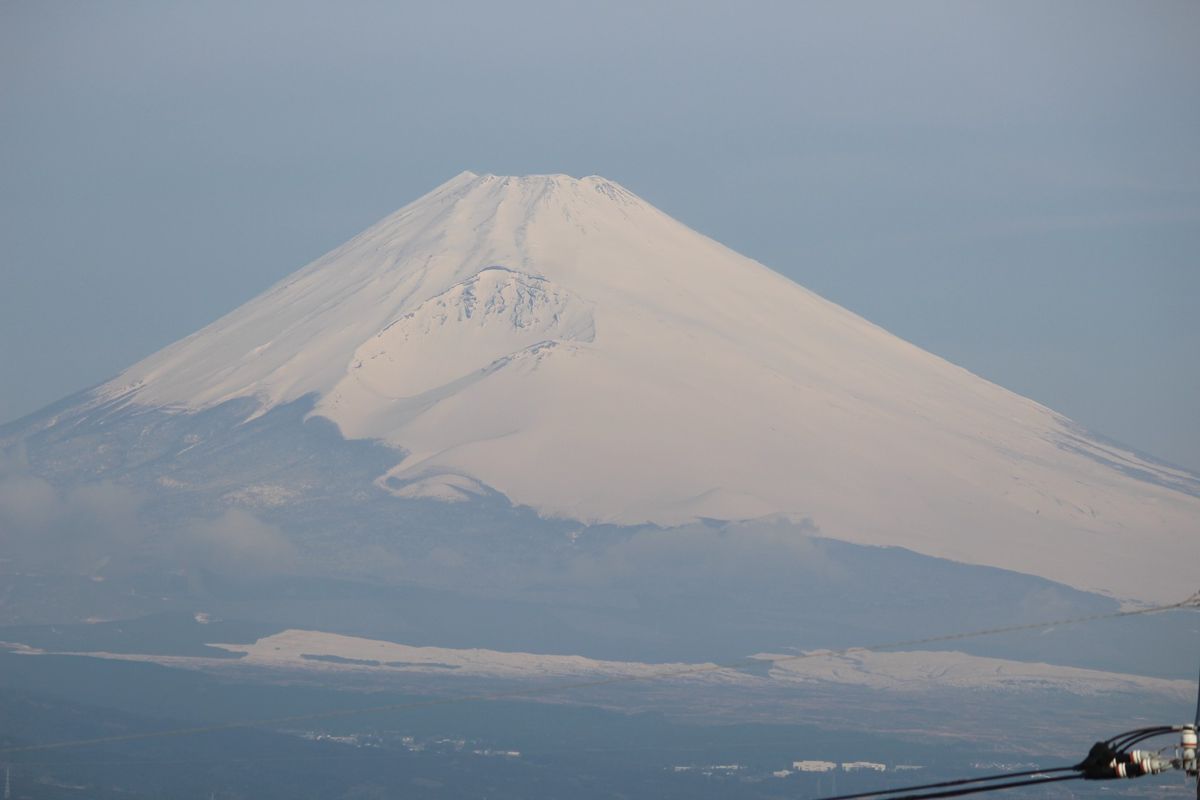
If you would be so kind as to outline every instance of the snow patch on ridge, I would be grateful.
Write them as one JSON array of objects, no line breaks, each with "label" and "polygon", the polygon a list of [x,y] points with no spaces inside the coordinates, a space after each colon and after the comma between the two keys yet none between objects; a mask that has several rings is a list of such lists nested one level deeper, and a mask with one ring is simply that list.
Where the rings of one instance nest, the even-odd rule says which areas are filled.
[{"label": "snow patch on ridge", "polygon": [[422,397],[496,367],[500,361],[537,346],[562,341],[591,342],[595,335],[595,322],[589,304],[546,279],[494,265],[455,285],[392,322],[356,350],[345,377],[315,406],[314,413],[339,421],[345,434],[352,437],[378,435],[378,428],[372,422],[387,414],[396,402]]},{"label": "snow patch on ridge", "polygon": [[[581,656],[417,646],[309,630],[290,629],[249,644],[212,644],[206,645],[243,655],[237,665],[338,672],[342,670],[419,673],[454,671],[456,675],[513,679],[541,679],[558,676],[651,678],[665,676],[677,680],[752,685],[763,683],[759,677],[733,667],[719,668],[713,663],[652,663],[599,660]],[[986,689],[1013,692],[1063,691],[1082,696],[1149,692],[1185,701],[1195,693],[1195,683],[1055,665],[975,656],[956,651],[899,651],[893,652],[760,654],[751,657],[766,663],[769,682],[790,685],[818,683],[852,685],[878,690],[911,693],[953,689]]]},{"label": "snow patch on ridge", "polygon": [[416,480],[406,484],[402,483],[396,478],[385,475],[376,482],[378,486],[398,497],[413,499],[431,499],[453,503],[469,501],[473,497],[485,496],[489,490],[477,481],[465,476],[450,474],[438,474]]}]

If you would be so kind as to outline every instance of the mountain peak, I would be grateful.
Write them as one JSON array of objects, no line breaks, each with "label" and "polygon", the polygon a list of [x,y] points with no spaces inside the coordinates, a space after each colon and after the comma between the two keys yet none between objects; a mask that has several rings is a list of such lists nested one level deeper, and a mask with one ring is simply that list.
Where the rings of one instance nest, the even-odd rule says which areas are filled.
[{"label": "mountain peak", "polygon": [[468,170],[462,172],[452,180],[464,177],[470,180],[476,180],[487,183],[498,182],[509,185],[545,186],[549,185],[574,187],[580,185],[597,185],[601,184],[616,185],[616,182],[599,175],[592,175],[577,177],[562,173],[537,173],[522,175],[501,175],[490,173],[478,174]]},{"label": "mountain peak", "polygon": [[633,193],[616,182],[598,175],[576,177],[559,173],[533,174],[518,176],[487,174],[478,175],[468,171],[460,174],[434,192],[447,189],[464,199],[469,197],[472,202],[493,203],[526,201],[532,203],[556,204],[570,203],[583,199],[612,201],[622,205],[640,205],[644,203]]},{"label": "mountain peak", "polygon": [[[378,489],[409,497],[422,486],[474,480],[546,515],[589,521],[672,525],[703,518],[737,520],[784,514],[812,518],[826,535],[862,543],[898,545],[942,557],[1009,568],[1129,596],[1172,596],[1190,588],[1189,560],[1173,556],[1194,528],[1200,501],[1177,489],[1192,479],[1125,451],[1094,442],[1061,416],[922,351],[670,218],[616,183],[600,177],[476,175],[465,171],[214,323],[135,365],[99,390],[100,399],[188,412],[240,398],[256,398],[261,412],[305,396],[314,397],[314,413],[333,421],[346,437],[376,440],[396,447],[396,466],[377,480]],[[1076,555],[1097,549],[1164,554],[1162,558],[1088,560]]]},{"label": "mountain peak", "polygon": [[[614,182],[598,176],[578,178],[560,174],[502,176],[464,171],[267,290],[264,294],[193,335],[131,367],[101,390],[106,397],[122,396],[141,403],[198,409],[249,395],[263,401],[263,410],[314,392],[322,396],[334,387],[360,344],[422,305],[489,269],[502,268],[545,281],[599,283],[632,294],[651,295],[656,288],[642,286],[652,273],[642,269],[646,259],[631,252],[653,242],[678,245],[680,235],[712,245]],[[677,262],[668,259],[659,263],[673,269]]]}]

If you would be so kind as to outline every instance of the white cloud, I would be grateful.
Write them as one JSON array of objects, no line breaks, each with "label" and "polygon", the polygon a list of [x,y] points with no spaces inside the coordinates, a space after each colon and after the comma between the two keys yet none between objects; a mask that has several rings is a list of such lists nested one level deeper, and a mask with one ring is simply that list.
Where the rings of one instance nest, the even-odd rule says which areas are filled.
[{"label": "white cloud", "polygon": [[230,510],[215,518],[184,521],[169,527],[154,523],[145,512],[145,496],[127,486],[105,481],[62,489],[41,478],[23,474],[15,462],[0,463],[0,558],[20,569],[56,573],[105,575],[149,568],[202,568],[233,576],[290,571],[296,564],[296,552],[279,528],[241,510]]},{"label": "white cloud", "polygon": [[286,572],[295,567],[296,555],[294,548],[277,526],[265,522],[243,510],[230,509],[218,517],[194,522],[187,526],[181,535],[180,542],[187,565],[208,568],[221,573],[236,575]]}]

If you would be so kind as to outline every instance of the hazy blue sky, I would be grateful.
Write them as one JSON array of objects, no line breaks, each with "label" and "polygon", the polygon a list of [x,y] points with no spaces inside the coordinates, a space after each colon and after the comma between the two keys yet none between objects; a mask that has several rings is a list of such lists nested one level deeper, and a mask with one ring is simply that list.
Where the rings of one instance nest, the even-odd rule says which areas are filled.
[{"label": "hazy blue sky", "polygon": [[3,2],[0,14],[0,421],[97,382],[248,299],[271,283],[457,172],[601,174],[616,180],[685,222],[942,356],[1078,419],[1093,429],[1194,469],[1200,468],[1200,2],[813,3],[783,2],[174,3]]}]

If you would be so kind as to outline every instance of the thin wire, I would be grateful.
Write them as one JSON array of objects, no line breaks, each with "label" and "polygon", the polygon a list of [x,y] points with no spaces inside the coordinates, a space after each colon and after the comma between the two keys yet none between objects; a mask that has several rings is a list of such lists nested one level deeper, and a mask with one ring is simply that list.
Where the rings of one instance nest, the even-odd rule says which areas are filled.
[{"label": "thin wire", "polygon": [[[793,746],[811,744],[811,739],[793,739],[729,742],[718,745],[666,746],[645,745],[633,747],[549,747],[522,748],[522,753],[531,756],[545,756],[587,754],[660,753],[710,753],[716,750],[747,749],[760,750],[765,747]],[[43,767],[153,765],[167,765],[196,763],[215,764],[220,763],[253,762],[259,760],[242,756],[231,756],[200,759],[173,759],[168,761],[139,759],[132,756],[126,759],[112,758],[101,760],[64,759],[43,761],[13,761],[3,762],[15,766],[19,765]],[[391,757],[401,751],[371,747],[344,754],[271,756],[263,760],[305,760],[310,758]],[[447,751],[429,750],[434,753]]]},{"label": "thin wire", "polygon": [[29,761],[8,761],[3,765],[15,769],[19,767],[59,768],[76,767],[103,767],[124,768],[134,766],[176,766],[230,764],[254,764],[270,762],[284,762],[358,759],[366,760],[375,759],[395,759],[396,751],[373,749],[358,749],[343,753],[317,753],[276,756],[209,758],[165,759],[154,760],[146,759],[132,759]]},{"label": "thin wire", "polygon": [[1069,766],[1005,773],[979,777],[959,779],[920,785],[915,785],[892,789],[888,789],[827,797],[819,800],[853,800],[897,793],[964,785],[974,783],[1007,780],[1014,778],[1062,772],[1077,771],[1076,767]]},{"label": "thin wire", "polygon": [[889,800],[930,800],[934,798],[954,797],[1018,787],[1082,779],[1083,775],[1068,775],[1062,776],[1042,778],[980,787],[972,787],[947,791],[897,796]]},{"label": "thin wire", "polygon": [[703,664],[651,673],[617,675],[593,680],[536,686],[500,692],[465,695],[428,700],[233,722],[158,731],[0,748],[0,754],[87,746],[149,739],[185,736],[258,727],[266,727],[368,714],[421,709],[459,704],[541,696],[562,692],[626,683],[668,679],[748,666],[760,666],[765,662],[779,664],[819,657],[839,656],[896,649],[1020,631],[1034,630],[1144,615],[1185,608],[1200,607],[1200,590],[1186,599],[1176,603],[1131,610],[1049,621],[1016,625],[841,649],[808,651],[794,655],[768,658],[749,657],[728,662]]}]

